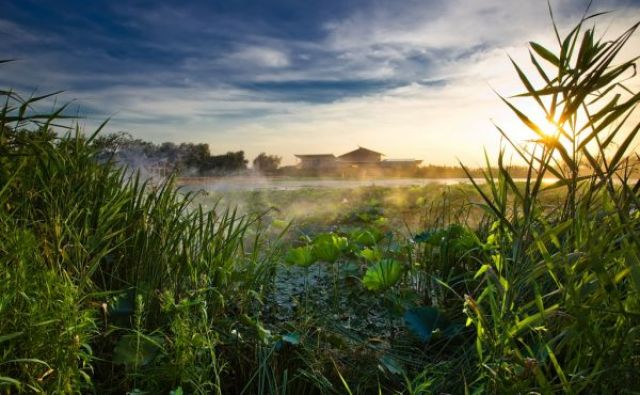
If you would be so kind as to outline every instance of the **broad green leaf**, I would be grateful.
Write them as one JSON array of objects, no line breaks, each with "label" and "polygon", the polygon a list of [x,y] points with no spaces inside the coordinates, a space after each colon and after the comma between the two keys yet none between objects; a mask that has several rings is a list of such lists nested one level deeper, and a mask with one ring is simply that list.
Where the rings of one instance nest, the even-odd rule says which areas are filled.
[{"label": "broad green leaf", "polygon": [[346,237],[341,237],[337,236],[334,238],[334,242],[337,248],[342,252],[346,251],[349,247],[348,240]]},{"label": "broad green leaf", "polygon": [[372,247],[374,248],[366,248],[359,252],[358,255],[366,260],[370,262],[374,262],[378,261],[382,259],[382,253],[378,248]]},{"label": "broad green leaf", "polygon": [[431,339],[433,331],[437,329],[442,330],[446,329],[449,325],[448,321],[440,312],[436,307],[418,307],[407,310],[404,315],[404,320],[406,325],[411,332],[419,338],[422,342],[426,343]]},{"label": "broad green leaf", "polygon": [[354,231],[350,234],[352,241],[357,244],[364,246],[372,246],[376,244],[382,237],[381,233],[373,229],[358,229]]},{"label": "broad green leaf", "polygon": [[291,248],[287,253],[285,257],[286,262],[292,265],[300,266],[305,267],[309,266],[315,262],[313,252],[311,246],[300,246],[302,247]]},{"label": "broad green leaf", "polygon": [[330,233],[328,234],[321,234],[314,240],[312,248],[314,257],[318,260],[329,262],[335,262],[339,257],[342,251],[346,250],[348,243],[346,238],[337,236],[334,234]]},{"label": "broad green leaf", "polygon": [[151,336],[147,336],[139,334],[129,334],[121,337],[115,347],[113,352],[112,361],[117,364],[122,364],[132,366],[143,366],[148,364],[159,354],[162,349],[163,338],[157,335]]},{"label": "broad green leaf", "polygon": [[365,287],[372,291],[383,291],[395,285],[400,279],[403,271],[402,266],[398,261],[390,259],[385,259],[369,267],[362,280]]}]

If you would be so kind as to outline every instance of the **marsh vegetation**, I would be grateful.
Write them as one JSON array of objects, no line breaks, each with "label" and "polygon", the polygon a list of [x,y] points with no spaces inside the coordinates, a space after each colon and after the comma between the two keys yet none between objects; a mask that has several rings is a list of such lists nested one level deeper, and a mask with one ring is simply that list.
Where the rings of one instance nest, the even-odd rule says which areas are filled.
[{"label": "marsh vegetation", "polygon": [[[555,128],[549,135],[507,98],[504,102],[537,138],[523,146],[510,139],[509,130],[500,130],[513,153],[527,166],[526,178],[515,182],[510,173],[506,151],[486,167],[483,184],[397,188],[373,187],[333,190],[247,191],[224,195],[180,191],[171,177],[157,185],[98,158],[94,142],[99,133],[84,135],[64,117],[64,107],[48,115],[36,111],[47,97],[24,98],[12,91],[1,91],[4,103],[0,116],[0,389],[3,393],[172,393],[262,394],[377,393],[630,393],[640,388],[638,373],[640,353],[640,213],[638,209],[640,185],[629,176],[637,159],[631,148],[640,128],[635,111],[640,95],[623,85],[630,78],[636,81],[634,61],[618,58],[637,25],[615,39],[598,39],[588,19],[578,25],[551,50],[531,43],[531,60],[535,78],[513,63],[524,88],[521,98],[537,104]],[[585,162],[591,167],[588,176],[579,168]],[[48,131],[68,127],[57,136]]]}]

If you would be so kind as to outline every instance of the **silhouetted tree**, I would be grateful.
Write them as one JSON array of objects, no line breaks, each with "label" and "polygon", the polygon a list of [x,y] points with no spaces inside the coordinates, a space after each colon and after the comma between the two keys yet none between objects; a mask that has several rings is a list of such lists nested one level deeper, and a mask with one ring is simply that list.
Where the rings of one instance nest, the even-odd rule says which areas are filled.
[{"label": "silhouetted tree", "polygon": [[205,166],[201,168],[201,173],[205,174],[213,172],[228,172],[244,170],[247,168],[248,161],[244,158],[244,151],[239,151],[235,152],[228,152],[223,155],[211,156],[205,161]]},{"label": "silhouetted tree", "polygon": [[253,161],[253,168],[262,172],[273,172],[277,170],[282,160],[282,158],[278,156],[274,155],[268,155],[262,151]]},{"label": "silhouetted tree", "polygon": [[92,143],[100,152],[98,156],[99,160],[112,160],[135,168],[139,166],[154,166],[161,165],[170,170],[175,170],[184,175],[208,175],[246,170],[248,161],[244,158],[244,151],[231,152],[221,155],[211,155],[209,145],[204,143],[184,143],[176,144],[172,142],[164,142],[159,145],[139,139],[134,139],[128,133],[120,132],[119,133],[107,134],[96,137]]}]

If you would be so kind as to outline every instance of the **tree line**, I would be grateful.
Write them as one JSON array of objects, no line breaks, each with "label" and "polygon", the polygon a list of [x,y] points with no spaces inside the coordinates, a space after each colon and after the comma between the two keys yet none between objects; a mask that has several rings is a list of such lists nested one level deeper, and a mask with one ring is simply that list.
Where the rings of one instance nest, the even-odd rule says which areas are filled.
[{"label": "tree line", "polygon": [[[247,170],[249,161],[245,156],[244,151],[230,151],[224,154],[213,155],[208,143],[181,143],[165,142],[157,144],[137,138],[133,138],[130,134],[122,132],[97,136],[91,144],[100,151],[99,156],[104,161],[113,161],[134,168],[144,168],[163,173],[174,173],[184,176],[206,176],[241,173]],[[260,153],[252,162],[254,170],[269,173],[277,170],[281,162],[282,157]]]}]

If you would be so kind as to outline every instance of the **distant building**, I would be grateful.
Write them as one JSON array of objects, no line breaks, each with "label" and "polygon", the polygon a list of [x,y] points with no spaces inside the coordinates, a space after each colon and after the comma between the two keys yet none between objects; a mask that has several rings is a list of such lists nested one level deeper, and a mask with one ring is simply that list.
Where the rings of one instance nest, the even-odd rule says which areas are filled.
[{"label": "distant building", "polygon": [[384,154],[361,147],[353,151],[343,154],[336,159],[343,164],[348,165],[379,165],[382,161],[382,157]]},{"label": "distant building", "polygon": [[302,170],[310,170],[318,173],[333,170],[343,171],[351,169],[391,171],[395,172],[400,171],[408,171],[415,170],[422,161],[413,159],[390,159],[382,160],[384,154],[362,147],[358,147],[357,149],[337,157],[333,154],[315,154],[295,155],[301,162],[296,166]]},{"label": "distant building", "polygon": [[297,167],[307,170],[328,169],[333,169],[337,167],[337,158],[332,154],[313,154],[309,155],[294,155],[301,160]]}]

